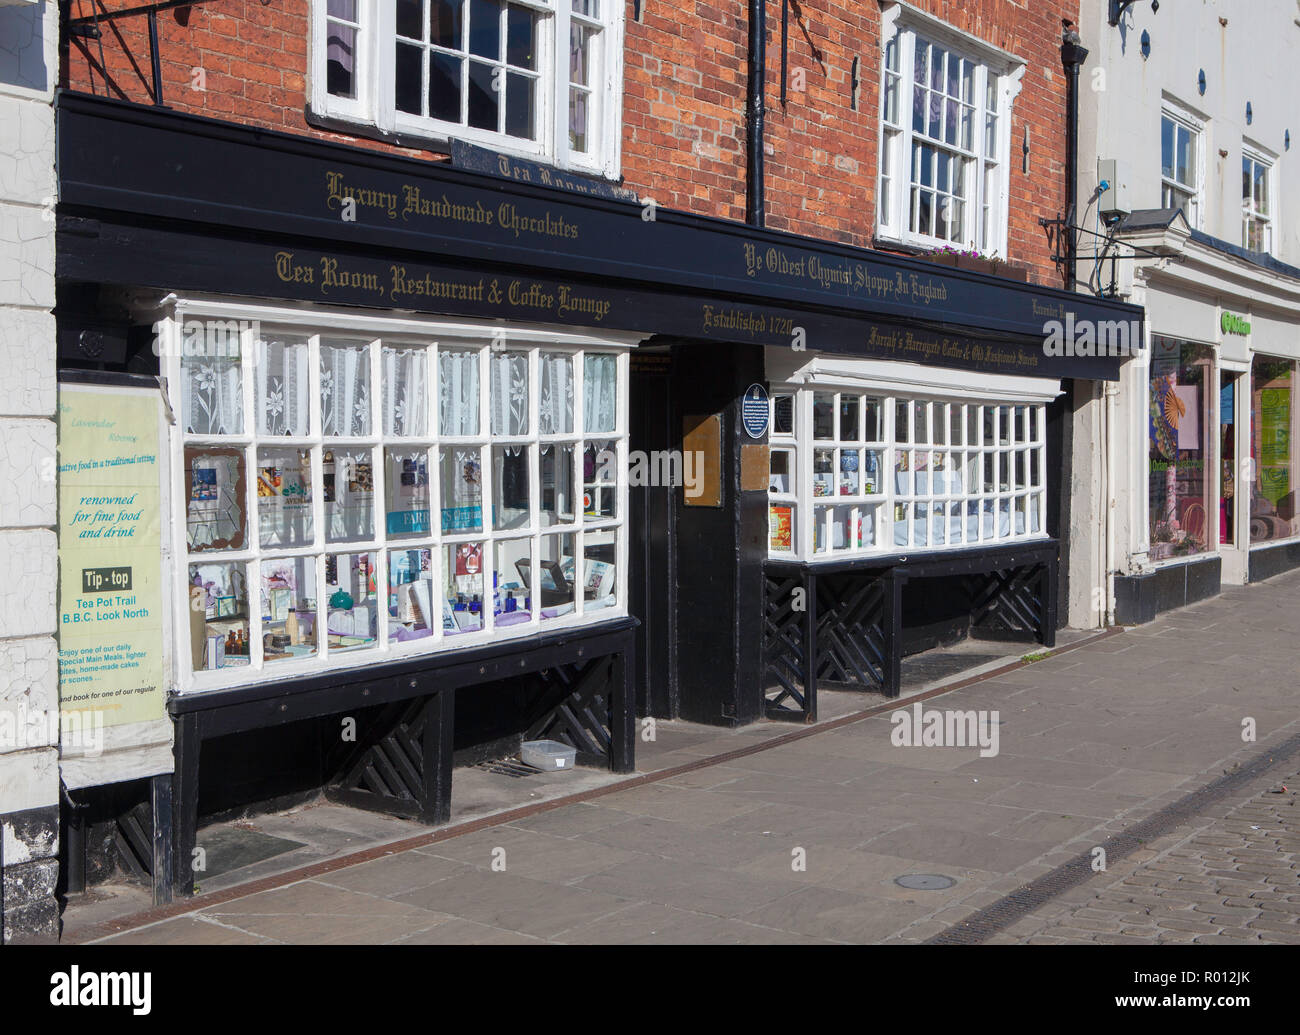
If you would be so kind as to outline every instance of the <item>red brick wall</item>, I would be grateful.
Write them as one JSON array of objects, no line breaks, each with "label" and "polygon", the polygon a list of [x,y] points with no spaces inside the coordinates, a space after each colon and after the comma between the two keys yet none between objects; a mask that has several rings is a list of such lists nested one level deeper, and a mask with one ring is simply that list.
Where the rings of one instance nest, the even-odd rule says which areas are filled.
[{"label": "red brick wall", "polygon": [[[629,2],[624,57],[623,172],[626,186],[666,207],[731,219],[744,219],[748,4],[743,0],[643,0],[642,22],[634,22]],[[789,55],[791,78],[801,69],[805,88],[780,105],[780,1],[768,0],[766,196],[769,227],[860,245],[871,245],[874,230],[880,81],[880,7],[875,0],[791,0]],[[159,18],[165,103],[174,109],[405,154],[434,155],[310,127],[305,119],[309,27],[308,0],[216,0],[205,5],[163,13]],[[942,20],[1025,59],[1027,67],[1013,112],[1008,260],[1032,266],[1035,279],[1055,284],[1048,246],[1037,219],[1062,209],[1066,83],[1059,56],[1062,16],[1077,20],[1078,0],[911,0]],[[64,83],[75,89],[110,95],[149,104],[151,88],[147,21],[135,17],[104,24],[103,73],[96,40],[72,42],[64,62]],[[854,56],[860,57],[858,109],[851,108],[850,72]],[[1028,125],[1032,152],[1029,174],[1022,173],[1020,146]],[[191,88],[195,68],[204,69],[206,91]],[[134,6],[134,0],[105,0],[108,10]],[[89,13],[90,3],[73,3],[73,14]]]}]

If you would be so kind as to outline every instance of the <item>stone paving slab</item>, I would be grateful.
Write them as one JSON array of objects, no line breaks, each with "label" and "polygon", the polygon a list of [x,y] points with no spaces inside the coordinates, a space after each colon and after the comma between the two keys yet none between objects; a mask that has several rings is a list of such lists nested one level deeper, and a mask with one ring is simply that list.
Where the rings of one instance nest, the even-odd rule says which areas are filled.
[{"label": "stone paving slab", "polygon": [[[1300,639],[1300,573],[1223,594],[1147,625],[926,701],[923,708],[999,711],[999,753],[982,758],[977,747],[898,747],[888,713],[646,785],[628,788],[213,906],[104,940],[160,943],[371,940],[411,944],[659,941],[681,943],[922,941],[1300,731],[1294,650]],[[1017,922],[997,939],[1016,942],[1282,942],[1300,938],[1300,838],[1293,796],[1270,796],[1264,787],[1223,802]],[[769,741],[791,730],[779,723],[717,732],[679,723],[658,723],[658,741],[638,757],[646,772]],[[955,884],[941,892],[902,889],[893,878],[910,872],[948,876]],[[1245,716],[1257,721],[1256,741],[1241,740]],[[1300,776],[1291,765],[1286,783],[1294,790]]]}]

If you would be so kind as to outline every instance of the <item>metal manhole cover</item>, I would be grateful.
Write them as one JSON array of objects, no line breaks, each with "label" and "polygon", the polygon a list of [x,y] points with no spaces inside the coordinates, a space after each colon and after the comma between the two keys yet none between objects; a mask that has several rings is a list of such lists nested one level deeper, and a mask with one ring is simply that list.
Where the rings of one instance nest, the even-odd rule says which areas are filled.
[{"label": "metal manhole cover", "polygon": [[942,875],[930,874],[907,874],[895,878],[895,883],[903,887],[914,890],[943,890],[954,886],[956,882],[953,878]]}]

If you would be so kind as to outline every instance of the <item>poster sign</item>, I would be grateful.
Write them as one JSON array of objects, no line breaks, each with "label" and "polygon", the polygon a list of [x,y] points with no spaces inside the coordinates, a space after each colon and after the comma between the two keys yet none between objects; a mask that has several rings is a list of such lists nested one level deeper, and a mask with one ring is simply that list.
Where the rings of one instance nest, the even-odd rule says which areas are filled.
[{"label": "poster sign", "polygon": [[159,392],[120,386],[60,385],[58,415],[59,455],[59,673],[60,707],[65,727],[121,725],[164,718],[160,431],[161,411]]}]

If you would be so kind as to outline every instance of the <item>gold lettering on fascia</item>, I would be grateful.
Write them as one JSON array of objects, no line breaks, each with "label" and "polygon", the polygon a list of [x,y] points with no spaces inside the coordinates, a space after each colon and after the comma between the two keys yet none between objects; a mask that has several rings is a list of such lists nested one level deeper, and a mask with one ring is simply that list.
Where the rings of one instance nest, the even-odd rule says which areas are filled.
[{"label": "gold lettering on fascia", "polygon": [[869,334],[867,344],[873,348],[893,353],[902,357],[929,360],[939,359],[970,362],[1022,369],[1036,369],[1039,365],[1038,353],[1007,350],[993,345],[984,345],[964,339],[919,334],[910,330],[887,330],[873,326]]},{"label": "gold lettering on fascia", "polygon": [[948,287],[941,280],[906,271],[878,272],[867,263],[848,260],[828,261],[815,254],[803,254],[774,246],[763,249],[750,241],[742,245],[746,275],[752,278],[761,273],[782,277],[801,284],[814,284],[824,290],[841,292],[849,295],[928,305],[948,302]]},{"label": "gold lettering on fascia", "polygon": [[374,209],[390,220],[408,222],[412,218],[455,224],[464,227],[487,227],[502,230],[516,238],[539,236],[562,240],[578,240],[580,227],[569,219],[545,209],[538,215],[526,214],[513,202],[504,201],[493,207],[476,199],[471,202],[452,201],[446,194],[429,195],[418,185],[402,184],[399,191],[378,190],[347,182],[342,172],[326,171],[326,208],[341,211],[349,201],[358,209]]},{"label": "gold lettering on fascia", "polygon": [[752,338],[771,335],[783,340],[793,337],[795,330],[795,321],[792,317],[737,307],[720,308],[709,304],[703,304],[701,312],[702,328],[704,332],[719,330],[733,334],[742,332]]},{"label": "gold lettering on fascia", "polygon": [[561,318],[578,316],[599,324],[609,315],[613,303],[570,285],[562,284],[546,286],[537,282],[511,279],[503,288],[501,279],[464,281],[441,279],[427,272],[412,271],[404,264],[390,264],[385,278],[378,273],[347,268],[345,260],[323,254],[317,259],[300,258],[295,252],[282,250],[275,254],[276,276],[284,283],[311,285],[325,298],[336,290],[361,291],[392,300],[421,299],[470,302],[543,312]]}]

